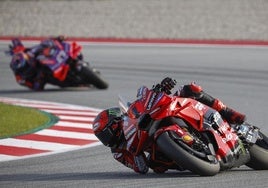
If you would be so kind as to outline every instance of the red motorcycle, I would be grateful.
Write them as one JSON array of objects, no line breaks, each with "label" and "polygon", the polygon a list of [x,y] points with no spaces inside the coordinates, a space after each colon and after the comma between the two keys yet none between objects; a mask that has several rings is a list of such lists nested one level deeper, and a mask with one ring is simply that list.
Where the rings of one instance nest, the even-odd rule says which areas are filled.
[{"label": "red motorcycle", "polygon": [[211,176],[215,175],[220,171],[244,165],[257,170],[268,170],[268,138],[255,127],[246,123],[239,126],[239,129],[227,123],[217,111],[193,99],[167,95],[163,92],[155,92],[143,86],[139,91],[138,98],[133,104],[128,103],[121,97],[119,100],[120,107],[125,112],[123,130],[128,143],[128,148],[137,155],[143,152],[150,157],[150,162],[161,166],[167,169],[188,170],[196,174],[203,176]]},{"label": "red motorcycle", "polygon": [[[68,42],[62,38],[58,37],[44,40],[38,45],[30,48],[26,48],[19,39],[12,40],[13,45],[10,45],[10,50],[6,53],[12,56],[12,60],[10,66],[15,74],[16,78],[21,78],[26,80],[29,76],[42,73],[42,77],[37,79],[42,80],[42,90],[45,84],[47,83],[61,87],[71,87],[90,86],[94,86],[99,89],[108,89],[108,83],[101,77],[100,72],[90,66],[89,62],[85,61],[82,54],[82,46],[74,42]],[[25,65],[25,70],[17,70],[18,64],[18,60],[20,60],[20,54],[32,54],[27,56],[32,65],[30,70]]]}]

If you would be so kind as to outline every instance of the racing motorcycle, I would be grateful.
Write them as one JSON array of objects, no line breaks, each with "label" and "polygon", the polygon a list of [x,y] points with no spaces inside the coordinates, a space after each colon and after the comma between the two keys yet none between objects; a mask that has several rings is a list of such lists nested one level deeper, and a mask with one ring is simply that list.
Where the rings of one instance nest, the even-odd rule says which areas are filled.
[{"label": "racing motorcycle", "polygon": [[256,170],[268,170],[268,138],[258,128],[247,123],[240,125],[231,125],[226,122],[217,111],[191,98],[184,98],[177,96],[170,96],[162,92],[155,92],[145,87],[140,88],[138,94],[138,98],[132,105],[119,95],[119,105],[124,113],[124,122],[123,131],[128,142],[128,146],[136,156],[144,152],[150,158],[149,165],[152,164],[164,167],[165,169],[188,170],[195,174],[202,176],[212,176],[221,171],[244,165]]},{"label": "racing motorcycle", "polygon": [[91,67],[89,62],[85,61],[81,52],[83,47],[75,42],[67,42],[62,38],[58,37],[53,40],[46,40],[42,41],[40,45],[33,49],[24,47],[19,39],[15,39],[13,42],[13,46],[10,44],[10,50],[6,52],[8,54],[12,56],[20,51],[34,53],[35,68],[41,71],[44,76],[45,82],[54,85],[61,87],[73,87],[88,86],[86,87],[94,86],[99,89],[108,89],[108,84],[101,76],[99,71],[92,67]]}]

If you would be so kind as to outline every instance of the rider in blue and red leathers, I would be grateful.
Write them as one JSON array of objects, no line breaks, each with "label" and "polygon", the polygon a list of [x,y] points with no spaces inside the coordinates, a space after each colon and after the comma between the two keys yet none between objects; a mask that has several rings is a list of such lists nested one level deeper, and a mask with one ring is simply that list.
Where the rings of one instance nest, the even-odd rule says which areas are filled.
[{"label": "rider in blue and red leathers", "polygon": [[50,50],[54,47],[59,43],[64,43],[64,36],[60,36],[56,38],[50,38],[43,41],[38,45],[34,46],[30,48],[26,48],[19,39],[13,39],[10,48],[10,54],[12,55],[12,59],[10,64],[10,68],[11,68],[15,76],[17,83],[23,86],[25,86],[33,90],[43,90],[46,83],[49,82],[55,82],[59,85],[62,83],[56,79],[50,80],[46,80],[50,78],[45,76],[44,72],[49,73],[51,72],[48,69],[44,70],[44,67],[39,67],[37,61],[44,56],[49,56]]},{"label": "rider in blue and red leathers", "polygon": [[[139,155],[135,155],[127,149],[127,141],[125,137],[122,129],[123,123],[122,114],[119,108],[110,108],[99,113],[93,122],[93,126],[94,132],[98,139],[106,146],[110,147],[114,158],[126,166],[132,169],[136,172],[143,174],[148,172],[149,167],[153,169],[157,173],[162,173],[167,170],[165,166],[156,163],[151,160],[150,157],[146,157],[144,153]],[[242,124],[245,120],[245,115],[238,112],[228,107],[224,104],[218,99],[214,98],[203,91],[202,87],[193,83],[183,86],[181,90],[177,91],[174,95],[193,98],[213,108],[219,112],[230,124]],[[166,78],[157,86],[161,87],[154,87],[152,90],[155,92],[164,92],[169,95],[171,94],[170,90],[175,87],[176,81],[170,78]],[[140,102],[137,99],[129,108],[135,108],[135,103]]]}]

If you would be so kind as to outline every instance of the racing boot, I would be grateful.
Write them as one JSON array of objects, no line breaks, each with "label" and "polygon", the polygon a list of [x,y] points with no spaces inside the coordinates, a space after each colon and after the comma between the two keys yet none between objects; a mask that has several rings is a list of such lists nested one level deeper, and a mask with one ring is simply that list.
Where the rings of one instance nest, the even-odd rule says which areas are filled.
[{"label": "racing boot", "polygon": [[201,86],[194,84],[196,83],[192,83],[189,85],[184,85],[180,92],[179,96],[193,98],[202,103],[209,106],[218,111],[221,115],[228,123],[233,124],[242,124],[245,120],[245,115],[238,112],[228,107],[220,101],[220,100],[213,97],[203,91]]},{"label": "racing boot", "polygon": [[241,124],[245,121],[246,117],[245,115],[238,112],[230,108],[225,105],[218,99],[214,99],[213,105],[211,107],[219,112],[224,119],[229,123],[232,124]]}]

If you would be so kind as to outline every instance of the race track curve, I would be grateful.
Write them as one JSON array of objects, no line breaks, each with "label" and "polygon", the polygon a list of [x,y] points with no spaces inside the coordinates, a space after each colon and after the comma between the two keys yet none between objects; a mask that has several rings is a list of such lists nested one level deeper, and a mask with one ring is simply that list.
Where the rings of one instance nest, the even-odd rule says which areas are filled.
[{"label": "race track curve", "polygon": [[[117,98],[119,92],[131,100],[135,99],[136,92],[139,86],[146,85],[150,87],[169,75],[178,81],[178,86],[194,81],[201,85],[208,93],[221,99],[230,106],[248,115],[248,121],[262,128],[263,132],[268,134],[267,117],[267,111],[268,103],[266,99],[268,91],[268,47],[240,46],[219,46],[169,45],[111,44],[92,44],[84,46],[84,57],[91,61],[92,65],[100,70],[104,78],[108,80],[110,85],[109,90],[83,89],[68,89],[62,90],[52,86],[48,86],[45,92],[33,92],[21,87],[16,84],[8,65],[10,58],[1,52],[7,48],[7,43],[0,42],[0,96],[56,102],[94,107],[102,109],[118,105]],[[239,168],[224,172],[212,177],[199,177],[187,172],[170,171],[161,175],[155,174],[151,171],[146,175],[140,175],[125,167],[114,160],[108,148],[101,146],[47,156],[4,162],[0,162],[0,187],[146,187],[208,187],[227,188],[231,187],[256,188],[263,188],[268,186],[267,171],[254,171],[244,166]]]}]

